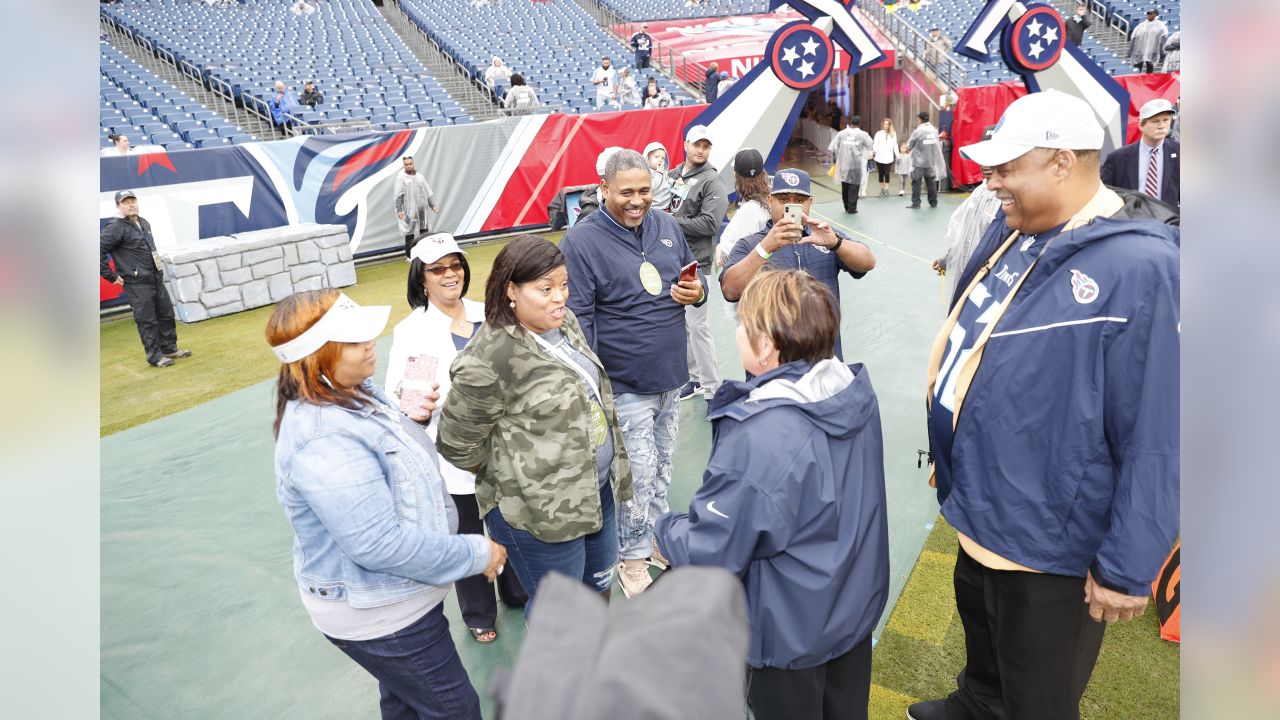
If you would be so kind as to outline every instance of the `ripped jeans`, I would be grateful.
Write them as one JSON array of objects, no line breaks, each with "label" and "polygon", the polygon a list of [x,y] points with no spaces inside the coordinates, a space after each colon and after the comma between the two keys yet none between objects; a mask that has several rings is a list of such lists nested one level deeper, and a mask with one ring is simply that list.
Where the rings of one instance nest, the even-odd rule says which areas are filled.
[{"label": "ripped jeans", "polygon": [[617,524],[614,495],[611,483],[607,482],[600,487],[600,499],[603,518],[601,530],[566,542],[549,543],[539,540],[529,532],[510,527],[496,507],[486,514],[485,521],[491,539],[506,548],[508,555],[507,572],[515,571],[529,598],[524,607],[526,619],[530,617],[535,602],[538,585],[544,576],[553,571],[581,581],[598,592],[607,592],[612,587],[617,559]]},{"label": "ripped jeans", "polygon": [[658,517],[668,512],[667,494],[672,475],[672,462],[678,427],[678,388],[663,393],[653,394],[617,393],[614,398],[619,425],[632,471],[633,499],[620,504],[618,515],[620,558],[625,561],[650,557],[654,525]]}]

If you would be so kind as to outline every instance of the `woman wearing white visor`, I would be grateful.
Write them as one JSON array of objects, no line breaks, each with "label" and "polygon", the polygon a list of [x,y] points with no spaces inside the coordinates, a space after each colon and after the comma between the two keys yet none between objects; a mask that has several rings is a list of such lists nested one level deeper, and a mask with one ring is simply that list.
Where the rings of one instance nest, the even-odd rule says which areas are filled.
[{"label": "woman wearing white visor", "polygon": [[457,512],[445,488],[435,450],[424,429],[397,409],[371,380],[376,364],[375,341],[386,325],[390,307],[361,307],[335,289],[297,293],[278,303],[266,327],[266,337],[282,364],[277,384],[276,455],[277,496],[294,530],[294,568],[302,602],[316,628],[379,681],[382,717],[480,718],[479,702],[451,638],[441,605],[452,582],[480,573],[493,580],[507,559],[504,548],[481,535],[456,535]]}]

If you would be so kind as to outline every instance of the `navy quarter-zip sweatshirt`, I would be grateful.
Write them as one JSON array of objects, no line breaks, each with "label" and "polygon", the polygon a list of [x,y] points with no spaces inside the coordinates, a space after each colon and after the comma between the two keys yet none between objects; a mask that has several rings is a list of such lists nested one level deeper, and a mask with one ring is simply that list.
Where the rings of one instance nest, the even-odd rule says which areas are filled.
[{"label": "navy quarter-zip sweatshirt", "polygon": [[[677,222],[665,212],[649,211],[637,231],[625,228],[603,207],[580,221],[566,233],[559,246],[566,258],[570,289],[568,304],[606,371],[616,393],[655,394],[682,387],[689,379],[686,351],[685,308],[670,297],[670,286],[677,281],[680,269],[694,259]],[[657,268],[663,284],[657,296],[646,292],[640,280],[640,266],[646,259]],[[704,295],[698,304],[706,303],[707,276],[699,273]]]}]

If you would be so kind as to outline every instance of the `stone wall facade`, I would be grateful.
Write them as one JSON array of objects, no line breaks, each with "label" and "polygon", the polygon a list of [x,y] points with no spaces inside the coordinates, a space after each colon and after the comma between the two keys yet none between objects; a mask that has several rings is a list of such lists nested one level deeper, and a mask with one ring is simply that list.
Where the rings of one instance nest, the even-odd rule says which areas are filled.
[{"label": "stone wall facade", "polygon": [[190,323],[274,303],[295,292],[331,287],[336,288],[356,284],[356,274],[346,226],[306,223],[201,240],[198,247],[186,247],[170,253],[162,252],[166,282],[179,320]]}]

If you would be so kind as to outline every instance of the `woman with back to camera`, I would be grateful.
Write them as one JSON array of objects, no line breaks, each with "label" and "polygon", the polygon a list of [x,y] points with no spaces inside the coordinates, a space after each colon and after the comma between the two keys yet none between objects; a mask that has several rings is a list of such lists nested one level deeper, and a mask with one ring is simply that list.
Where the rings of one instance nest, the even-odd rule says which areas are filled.
[{"label": "woman with back to camera", "polygon": [[[411,419],[425,426],[433,441],[438,432],[438,409],[447,399],[450,386],[447,369],[484,319],[484,305],[464,298],[469,289],[470,271],[466,256],[449,233],[438,233],[421,238],[411,251],[407,285],[407,300],[413,311],[395,326],[385,384],[386,392]],[[493,587],[480,575],[455,582],[458,603],[465,624],[474,640],[485,645],[497,639],[496,623],[497,611]],[[458,511],[458,533],[483,535],[484,530],[476,501],[474,475],[441,460],[440,468],[447,489]],[[527,597],[514,572],[501,574],[495,584],[504,603],[512,607],[523,607]],[[421,406],[414,400],[420,396],[427,401]]]},{"label": "woman with back to camera", "polygon": [[294,530],[294,570],[303,604],[316,628],[378,680],[383,718],[480,718],[479,700],[452,642],[442,604],[452,582],[479,573],[493,581],[506,559],[506,549],[480,535],[456,535],[457,513],[444,488],[434,447],[422,427],[412,421],[370,380],[376,368],[375,341],[386,325],[390,307],[360,307],[335,288],[297,293],[279,302],[267,323],[266,337],[282,364],[277,383],[275,472],[278,498]]},{"label": "woman with back to camera", "polygon": [[725,567],[744,579],[750,625],[748,700],[757,720],[867,718],[871,672],[871,634],[886,603],[889,578],[882,435],[876,396],[863,365],[844,365],[833,356],[841,318],[834,296],[824,284],[802,271],[765,271],[754,277],[740,297],[737,343],[744,368],[758,376],[748,382],[725,381],[709,405],[708,418],[713,424],[711,453],[701,486],[691,499],[688,513],[671,512],[656,521],[657,546],[672,566],[705,565]]},{"label": "woman with back to camera", "polygon": [[532,612],[540,579],[553,569],[580,581],[609,598],[619,547],[615,502],[631,499],[631,475],[618,425],[610,381],[567,305],[568,277],[564,257],[554,243],[528,234],[511,241],[496,257],[485,291],[485,322],[452,365],[449,401],[442,406],[437,443],[441,455],[457,466],[476,472],[476,499],[491,537],[511,548],[510,563],[530,597],[525,616]]},{"label": "woman with back to camera", "polygon": [[887,117],[882,120],[882,128],[878,130],[873,140],[873,159],[877,168],[879,181],[881,188],[880,197],[889,196],[889,188],[894,163],[899,153],[896,133],[891,119]]}]

